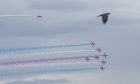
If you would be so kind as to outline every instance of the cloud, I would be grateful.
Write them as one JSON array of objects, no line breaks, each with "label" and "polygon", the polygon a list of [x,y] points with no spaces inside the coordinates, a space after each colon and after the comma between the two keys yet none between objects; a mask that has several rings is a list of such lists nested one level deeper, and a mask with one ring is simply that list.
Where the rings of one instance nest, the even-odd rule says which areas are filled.
[{"label": "cloud", "polygon": [[35,9],[40,9],[41,11],[41,9],[45,10],[43,9],[48,10],[53,10],[66,11],[85,10],[90,8],[91,4],[92,3],[87,3],[91,0],[85,0],[87,1],[81,0],[50,0],[52,1],[48,0],[43,1],[45,0],[38,0],[40,1],[36,0],[27,0],[28,4],[29,2],[29,7]]}]

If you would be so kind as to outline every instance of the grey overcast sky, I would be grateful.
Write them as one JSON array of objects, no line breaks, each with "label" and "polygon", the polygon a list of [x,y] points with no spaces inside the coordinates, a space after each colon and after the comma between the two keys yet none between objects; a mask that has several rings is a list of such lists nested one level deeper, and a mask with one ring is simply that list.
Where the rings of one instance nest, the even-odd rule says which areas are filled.
[{"label": "grey overcast sky", "polygon": [[[91,41],[95,41],[97,45],[107,52],[109,55],[108,61],[107,68],[104,72],[96,72],[96,71],[84,73],[75,73],[69,74],[65,73],[59,74],[39,75],[35,77],[30,76],[25,78],[19,79],[15,78],[15,79],[8,78],[0,80],[0,84],[47,84],[45,83],[54,84],[86,84],[139,84],[140,72],[140,51],[139,47],[140,39],[140,13],[139,8],[140,10],[139,0],[104,0],[106,1],[100,0],[0,0],[0,15],[43,15],[43,18],[29,17],[0,17],[0,48],[12,48],[23,47],[38,46],[54,44],[59,44],[82,43],[86,43]],[[108,23],[106,25],[102,25],[101,18],[96,17],[100,14],[105,12],[110,12],[111,14],[109,17]]]}]

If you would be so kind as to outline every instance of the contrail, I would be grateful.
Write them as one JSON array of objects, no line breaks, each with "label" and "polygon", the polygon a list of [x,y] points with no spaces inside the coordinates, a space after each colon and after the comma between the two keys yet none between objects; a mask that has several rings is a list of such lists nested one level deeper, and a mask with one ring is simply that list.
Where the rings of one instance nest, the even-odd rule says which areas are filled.
[{"label": "contrail", "polygon": [[62,45],[50,46],[46,46],[38,47],[24,48],[19,48],[11,49],[13,48],[9,49],[0,49],[0,52],[7,52],[20,51],[25,51],[32,50],[36,50],[49,49],[56,48],[60,48],[73,47],[83,46],[92,45],[90,44],[72,44],[68,45]]},{"label": "contrail", "polygon": [[28,75],[39,74],[43,74],[47,73],[45,74],[49,73],[47,74],[51,73],[55,73],[68,72],[74,72],[85,71],[96,70],[101,69],[96,67],[92,67],[90,68],[82,68],[68,69],[56,69],[50,70],[46,69],[40,70],[39,69],[30,71],[24,71],[18,72],[20,71],[14,72],[10,72],[0,73],[0,77],[9,76],[21,76]]},{"label": "contrail", "polygon": [[0,15],[0,17],[33,17],[35,15]]},{"label": "contrail", "polygon": [[67,60],[81,59],[84,59],[85,61],[85,57],[91,58],[96,56],[75,56],[77,57],[73,56],[75,57],[66,57],[52,58],[48,58],[36,59],[28,60],[16,61],[6,62],[2,62],[1,61],[0,66],[15,65],[24,64],[36,63],[43,62],[54,61]]}]

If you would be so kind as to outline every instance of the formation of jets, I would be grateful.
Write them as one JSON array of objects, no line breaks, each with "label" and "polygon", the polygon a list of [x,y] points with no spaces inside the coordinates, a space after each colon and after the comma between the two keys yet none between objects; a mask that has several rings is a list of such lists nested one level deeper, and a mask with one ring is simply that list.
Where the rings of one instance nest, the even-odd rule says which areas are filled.
[{"label": "formation of jets", "polygon": [[[101,64],[101,67],[99,69],[103,71],[105,69],[105,67],[103,67],[106,64],[106,60],[105,59],[107,58],[108,55],[105,53],[100,52],[102,51],[102,49],[98,48],[96,50],[99,53],[97,55],[94,55],[94,57],[96,60],[99,60]],[[91,56],[85,56],[85,61],[88,62],[91,60]],[[95,43],[93,42],[90,43],[91,46],[95,47]],[[100,59],[100,60],[99,59]]]}]

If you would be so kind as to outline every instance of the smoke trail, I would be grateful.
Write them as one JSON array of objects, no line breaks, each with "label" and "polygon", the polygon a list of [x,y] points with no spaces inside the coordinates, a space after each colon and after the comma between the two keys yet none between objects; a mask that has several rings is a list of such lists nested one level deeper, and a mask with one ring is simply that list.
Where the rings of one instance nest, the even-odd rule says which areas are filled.
[{"label": "smoke trail", "polygon": [[[73,50],[69,51],[60,51],[50,52],[38,53],[39,54],[56,54],[63,53],[67,53],[80,52],[85,52],[94,51],[96,50]],[[37,55],[33,53],[31,54],[29,55]]]},{"label": "smoke trail", "polygon": [[80,59],[84,59],[84,61],[86,57],[91,58],[95,58],[95,56],[75,56],[77,57],[73,56],[75,57],[66,57],[52,58],[46,58],[38,59],[26,60],[18,61],[6,62],[2,62],[1,61],[0,66],[13,65],[17,64],[15,65],[21,64],[25,64],[36,63],[43,62],[54,61],[67,60],[71,60]]},{"label": "smoke trail", "polygon": [[35,15],[0,15],[0,17],[33,17]]},{"label": "smoke trail", "polygon": [[48,66],[49,64],[49,66],[53,66],[66,65],[71,65],[84,64],[90,64],[97,63],[101,63],[99,62],[95,61],[97,62],[79,62],[67,63],[52,63],[44,64]]},{"label": "smoke trail", "polygon": [[101,68],[92,67],[90,68],[78,68],[74,69],[76,68],[70,69],[57,69],[53,70],[55,69],[51,70],[45,69],[41,70],[37,70],[27,71],[22,71],[18,72],[20,71],[16,72],[10,72],[0,73],[0,77],[9,76],[7,77],[12,76],[20,76],[27,75],[40,74],[49,73],[47,74],[51,73],[55,73],[68,72],[74,72],[83,71],[96,70],[100,69]]},{"label": "smoke trail", "polygon": [[26,48],[22,48],[8,49],[0,49],[0,52],[6,52],[19,51],[23,51],[34,50],[38,50],[47,49],[56,48],[60,48],[73,47],[84,46],[91,45],[89,44],[73,44],[69,45],[60,45],[52,46],[48,46],[36,47]]},{"label": "smoke trail", "polygon": [[[49,52],[45,52],[47,51],[43,52],[31,53],[27,53],[17,54],[13,54],[13,56],[17,56],[18,54],[18,58],[20,55],[20,57],[24,56],[28,56],[35,55],[33,56],[38,55],[44,55],[57,54],[69,53],[82,52],[92,52],[97,50],[70,50],[72,51],[68,50],[70,51],[61,51]],[[6,54],[6,55],[4,55],[0,56],[5,58],[7,55],[8,57],[10,56]],[[11,55],[12,55],[12,54],[11,53]]]}]

